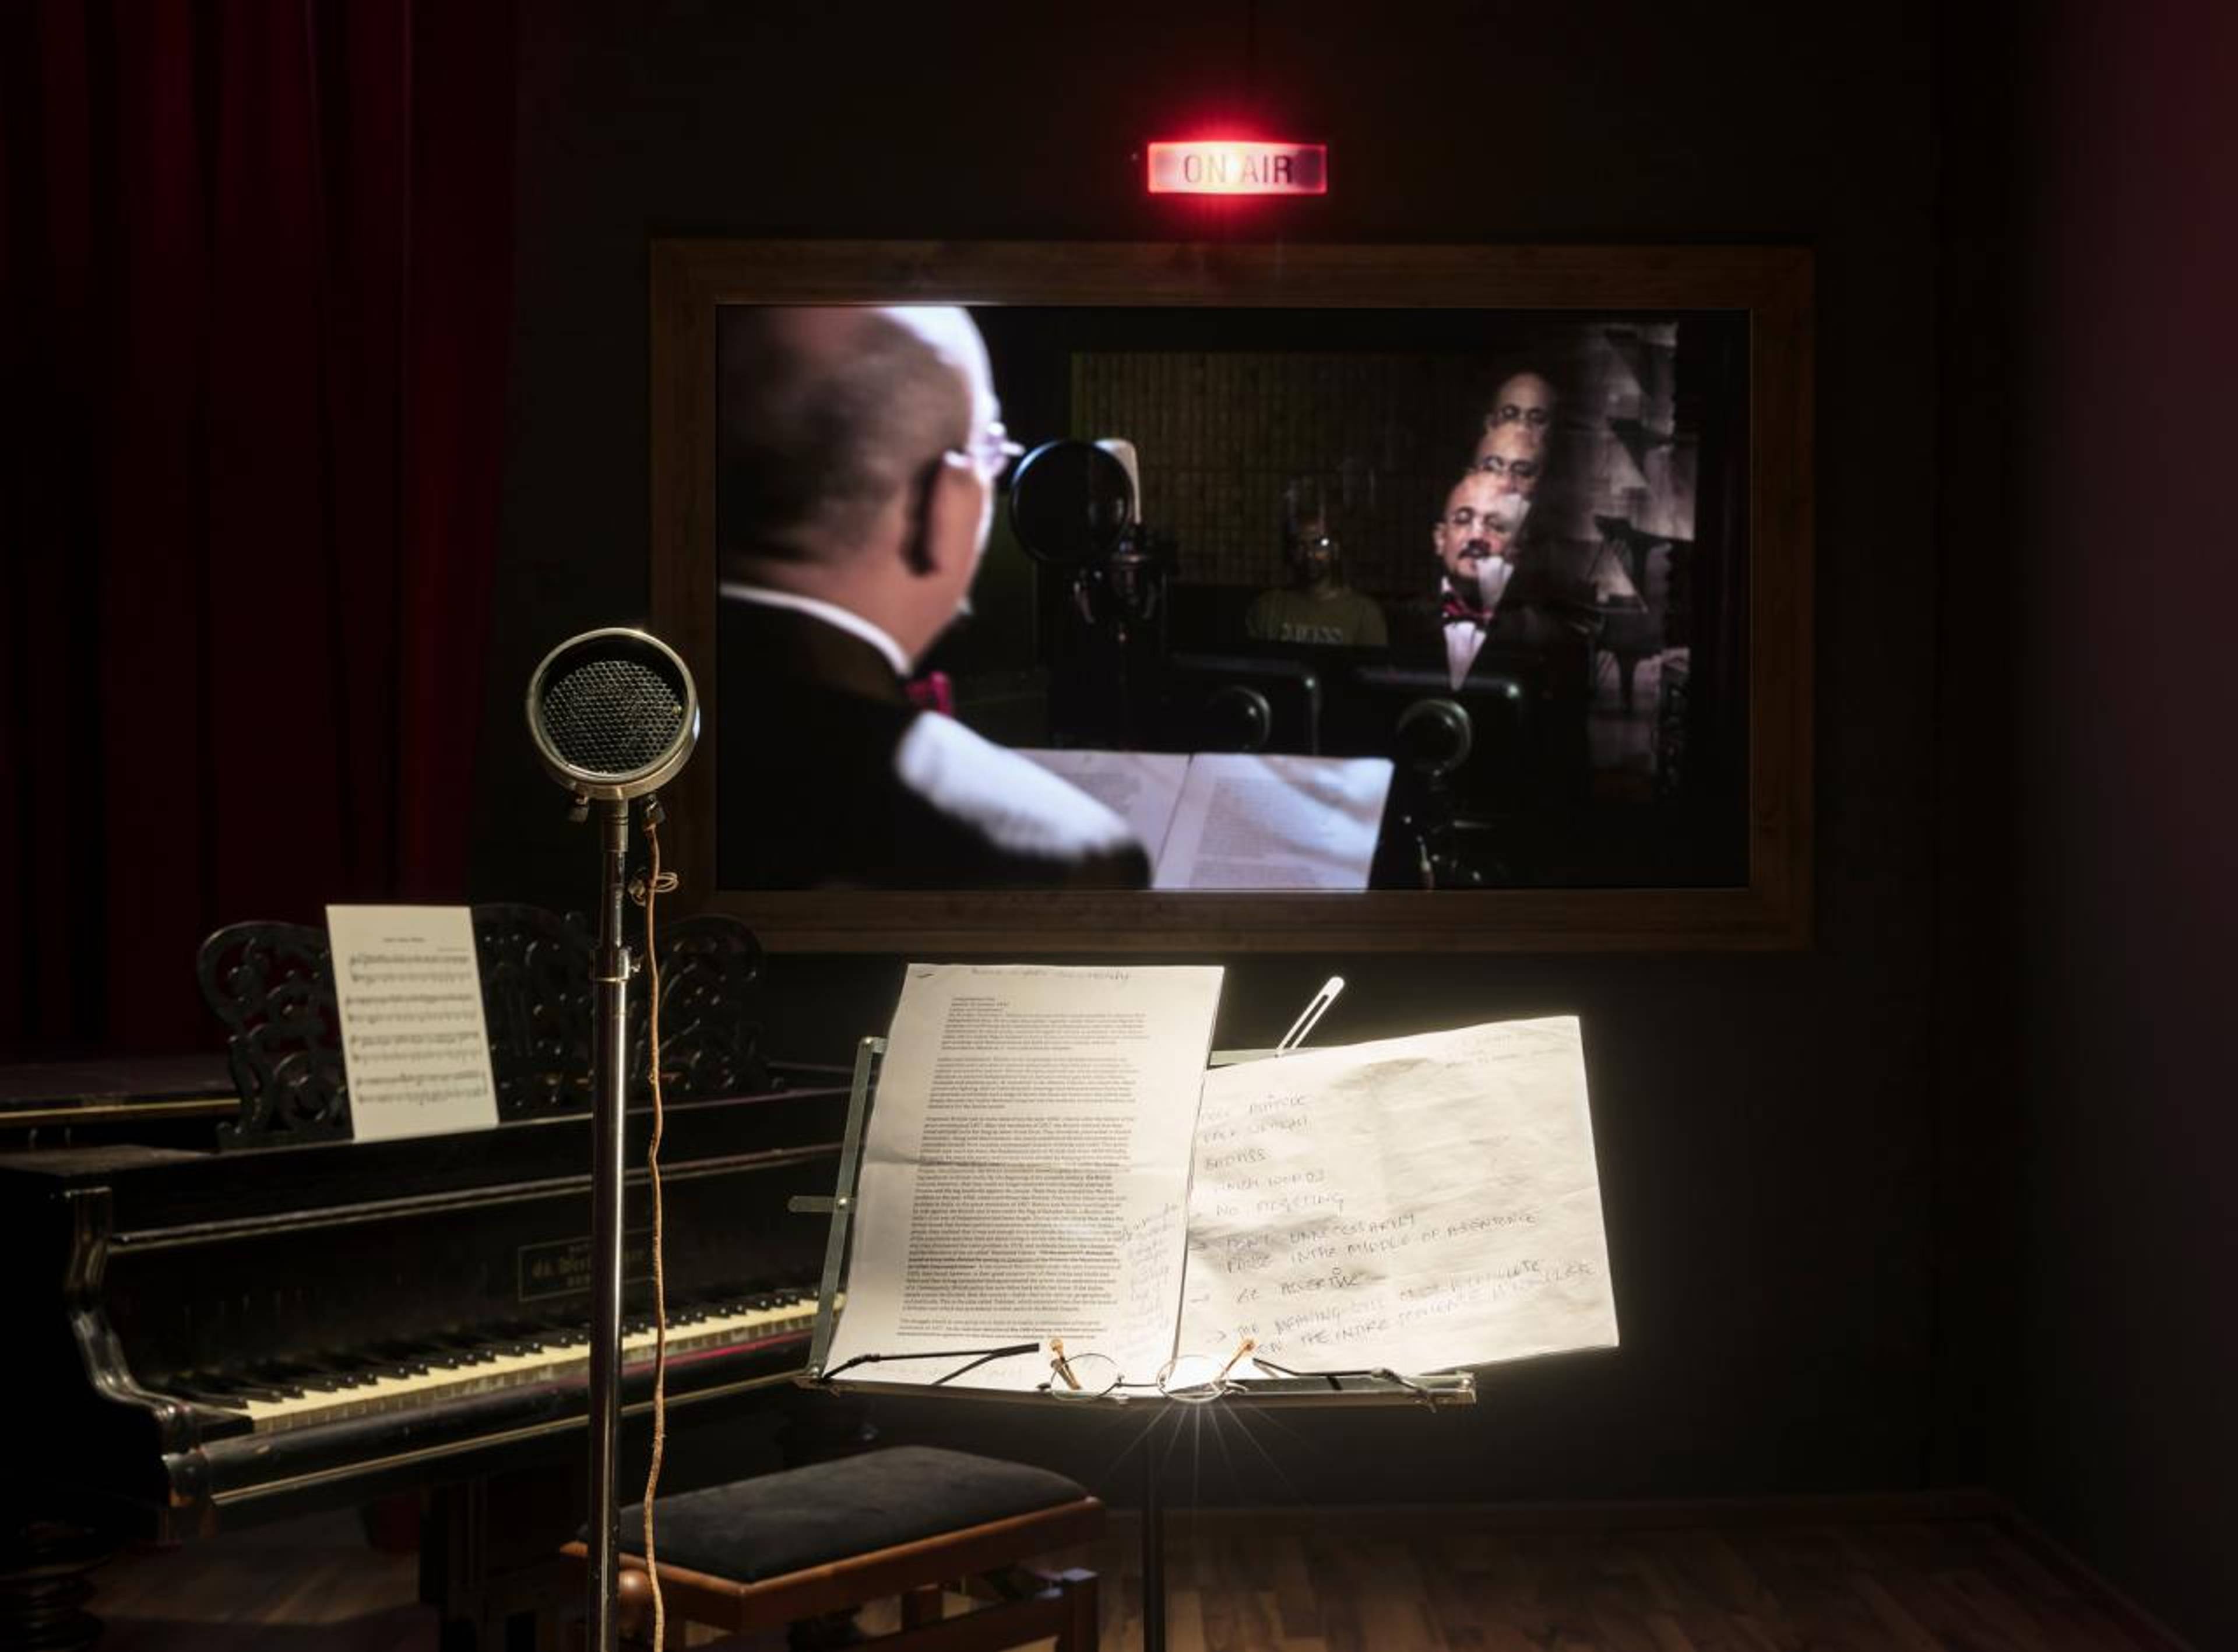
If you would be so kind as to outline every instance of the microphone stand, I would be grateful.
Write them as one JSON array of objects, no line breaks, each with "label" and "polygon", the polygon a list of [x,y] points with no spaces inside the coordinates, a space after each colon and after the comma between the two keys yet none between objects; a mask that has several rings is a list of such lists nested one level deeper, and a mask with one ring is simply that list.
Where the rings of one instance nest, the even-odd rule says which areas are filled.
[{"label": "microphone stand", "polygon": [[589,1487],[587,1526],[589,1652],[615,1652],[618,1634],[619,1505],[618,1495],[624,1254],[623,1222],[628,983],[632,964],[624,941],[624,902],[630,803],[617,799],[599,805],[603,867],[599,943],[593,968],[593,1298],[588,1377]]}]

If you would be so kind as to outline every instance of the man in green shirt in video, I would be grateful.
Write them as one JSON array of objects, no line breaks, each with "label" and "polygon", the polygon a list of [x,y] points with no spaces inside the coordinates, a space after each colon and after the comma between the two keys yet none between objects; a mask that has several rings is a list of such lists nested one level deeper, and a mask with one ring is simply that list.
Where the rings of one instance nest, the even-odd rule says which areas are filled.
[{"label": "man in green shirt in video", "polygon": [[1245,618],[1246,633],[1254,639],[1292,644],[1379,647],[1387,644],[1387,624],[1381,606],[1372,598],[1347,586],[1343,580],[1341,546],[1325,514],[1315,513],[1298,517],[1288,528],[1285,554],[1291,582],[1287,587],[1263,591],[1254,599]]}]

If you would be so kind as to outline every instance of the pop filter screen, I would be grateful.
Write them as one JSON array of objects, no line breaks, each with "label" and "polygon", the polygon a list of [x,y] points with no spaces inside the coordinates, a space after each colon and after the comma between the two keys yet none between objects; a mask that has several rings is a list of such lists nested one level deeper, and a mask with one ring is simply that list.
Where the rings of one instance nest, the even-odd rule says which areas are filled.
[{"label": "pop filter screen", "polygon": [[667,646],[643,632],[614,629],[586,633],[554,649],[532,678],[527,708],[532,736],[547,767],[562,783],[611,798],[632,796],[660,785],[679,768],[697,735],[697,697],[688,671]]}]

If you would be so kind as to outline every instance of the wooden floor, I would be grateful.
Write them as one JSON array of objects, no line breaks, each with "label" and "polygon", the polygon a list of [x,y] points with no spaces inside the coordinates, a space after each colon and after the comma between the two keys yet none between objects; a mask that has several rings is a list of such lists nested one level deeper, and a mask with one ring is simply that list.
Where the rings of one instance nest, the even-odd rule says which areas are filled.
[{"label": "wooden floor", "polygon": [[[1170,1652],[2168,1652],[2168,1646],[1989,1519],[1756,1520],[1597,1530],[1520,1529],[1515,1515],[1357,1511],[1177,1514],[1167,1529],[1168,1637]],[[431,1611],[414,1603],[414,1561],[368,1549],[351,1518],[335,1517],[170,1552],[126,1556],[104,1570],[98,1609],[109,1623],[107,1652],[433,1652],[436,1630]],[[1139,1547],[1134,1522],[1122,1517],[1102,1543],[1065,1558],[1096,1569],[1105,1581],[1103,1645],[1110,1652],[1138,1652],[1141,1642]]]}]

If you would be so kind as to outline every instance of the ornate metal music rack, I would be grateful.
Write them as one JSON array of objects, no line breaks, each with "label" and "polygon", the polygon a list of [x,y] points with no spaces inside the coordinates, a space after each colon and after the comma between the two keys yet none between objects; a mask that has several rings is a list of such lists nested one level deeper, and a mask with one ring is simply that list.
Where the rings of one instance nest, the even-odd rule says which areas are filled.
[{"label": "ornate metal music rack", "polygon": [[[221,1148],[265,1146],[345,1138],[349,1134],[348,1101],[328,936],[322,927],[253,921],[224,927],[204,942],[196,960],[203,1000],[226,1028],[228,1065],[242,1105],[238,1117],[218,1127]],[[491,903],[471,909],[500,1123],[588,1113],[593,935],[582,919],[524,904]],[[738,919],[707,913],[662,925],[655,940],[660,971],[664,1092],[675,1100],[747,1094],[769,1087],[770,1073],[757,1047],[761,1029],[753,1017],[763,958],[753,933]],[[645,1074],[649,996],[633,993],[631,1002],[632,1105],[650,1100]]]}]

